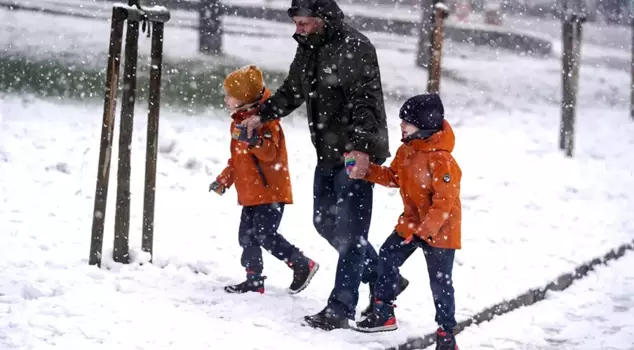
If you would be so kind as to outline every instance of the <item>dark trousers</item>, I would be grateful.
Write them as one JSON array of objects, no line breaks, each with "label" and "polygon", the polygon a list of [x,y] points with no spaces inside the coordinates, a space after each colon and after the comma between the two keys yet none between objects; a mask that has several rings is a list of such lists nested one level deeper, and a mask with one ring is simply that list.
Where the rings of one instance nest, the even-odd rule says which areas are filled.
[{"label": "dark trousers", "polygon": [[278,259],[287,262],[291,262],[299,259],[302,255],[298,248],[291,244],[281,235],[277,232],[283,214],[284,204],[276,204],[278,203],[253,206],[247,206],[243,207],[239,231],[239,243],[243,250],[241,258],[241,264],[249,271],[256,274],[261,274],[263,270],[262,247]]},{"label": "dark trousers", "polygon": [[361,282],[367,283],[376,280],[377,252],[368,241],[368,234],[371,220],[373,200],[373,184],[363,180],[354,180],[349,178],[344,167],[331,168],[318,165],[315,170],[314,181],[314,225],[318,233],[328,241],[339,253],[334,287],[328,300],[328,307],[336,314],[353,320],[359,295],[358,289]]},{"label": "dark trousers", "polygon": [[386,303],[391,303],[396,299],[397,287],[399,283],[399,269],[417,248],[422,248],[424,253],[436,312],[435,320],[445,331],[452,331],[456,325],[454,290],[452,278],[452,273],[455,250],[451,249],[434,248],[421,239],[416,238],[406,245],[403,239],[394,231],[381,246],[379,253],[378,276],[375,286],[376,298]]}]

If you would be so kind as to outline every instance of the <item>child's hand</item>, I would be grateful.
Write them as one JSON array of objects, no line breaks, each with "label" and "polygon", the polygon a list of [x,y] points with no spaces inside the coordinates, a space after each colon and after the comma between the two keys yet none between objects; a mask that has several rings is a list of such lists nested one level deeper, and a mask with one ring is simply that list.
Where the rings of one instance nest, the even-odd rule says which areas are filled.
[{"label": "child's hand", "polygon": [[413,234],[411,235],[403,241],[404,246],[405,245],[411,243],[413,240],[415,235]]},{"label": "child's hand", "polygon": [[247,128],[244,126],[240,125],[236,125],[236,127],[233,132],[232,134],[232,138],[237,140],[241,142],[244,142],[249,144],[249,146],[254,147],[260,143],[260,137],[256,134],[258,133],[254,133],[252,137],[249,138],[247,135]]},{"label": "child's hand", "polygon": [[216,181],[215,181],[211,183],[209,187],[209,192],[213,191],[217,193],[218,195],[222,195],[225,193],[226,189],[226,187]]},{"label": "child's hand", "polygon": [[[350,178],[355,179],[363,179],[367,174],[370,162],[368,154],[363,152],[355,151],[346,154],[346,164],[352,164],[350,167],[349,174]],[[346,165],[346,168],[348,172],[348,166]]]},{"label": "child's hand", "polygon": [[356,160],[353,158],[348,157],[348,154],[350,153],[346,153],[343,155],[347,158],[345,158],[345,164],[346,172],[349,176],[351,172],[353,167],[356,165]]}]

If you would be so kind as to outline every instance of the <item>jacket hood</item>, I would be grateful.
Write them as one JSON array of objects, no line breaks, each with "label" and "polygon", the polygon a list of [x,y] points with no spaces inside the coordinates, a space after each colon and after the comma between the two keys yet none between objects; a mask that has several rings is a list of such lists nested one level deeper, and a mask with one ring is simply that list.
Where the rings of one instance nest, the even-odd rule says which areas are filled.
[{"label": "jacket hood", "polygon": [[292,0],[291,5],[287,12],[290,17],[297,16],[319,17],[329,24],[335,26],[343,22],[345,17],[343,12],[334,0]]},{"label": "jacket hood", "polygon": [[429,137],[424,139],[414,139],[408,143],[417,150],[429,152],[434,151],[443,151],[452,152],[455,146],[455,135],[449,123],[445,119],[443,122],[442,129],[437,132],[433,134]]}]

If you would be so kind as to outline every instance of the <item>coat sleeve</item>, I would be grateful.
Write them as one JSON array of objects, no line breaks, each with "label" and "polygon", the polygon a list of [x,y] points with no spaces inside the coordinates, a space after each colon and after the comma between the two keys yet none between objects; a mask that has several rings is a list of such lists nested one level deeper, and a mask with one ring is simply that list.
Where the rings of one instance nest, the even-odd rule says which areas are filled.
[{"label": "coat sleeve", "polygon": [[267,162],[273,161],[276,157],[279,151],[281,135],[281,128],[278,122],[270,122],[263,125],[260,134],[261,142],[250,150],[259,160]]},{"label": "coat sleeve", "polygon": [[370,166],[366,175],[365,180],[387,187],[400,188],[400,180],[398,174],[398,170],[401,166],[402,151],[401,153],[400,147],[392,161],[389,166],[380,166],[374,163],[370,163]]},{"label": "coat sleeve", "polygon": [[298,46],[295,56],[290,66],[287,77],[283,83],[270,98],[263,102],[260,108],[260,115],[262,122],[266,122],[284,117],[288,115],[303,104],[304,100],[304,95],[302,87],[302,83],[303,49]]},{"label": "coat sleeve", "polygon": [[369,153],[374,149],[380,136],[380,130],[379,115],[384,105],[379,67],[375,48],[370,42],[362,41],[352,41],[343,57],[342,71],[344,75],[342,85],[347,101],[347,106],[351,120],[351,131],[350,138],[353,150]]},{"label": "coat sleeve", "polygon": [[426,240],[435,240],[438,233],[449,217],[451,211],[460,195],[461,171],[458,165],[450,154],[446,152],[441,153],[432,157],[430,167],[432,178],[432,185],[433,193],[432,195],[431,206],[424,216],[420,225],[416,231],[416,235]]}]

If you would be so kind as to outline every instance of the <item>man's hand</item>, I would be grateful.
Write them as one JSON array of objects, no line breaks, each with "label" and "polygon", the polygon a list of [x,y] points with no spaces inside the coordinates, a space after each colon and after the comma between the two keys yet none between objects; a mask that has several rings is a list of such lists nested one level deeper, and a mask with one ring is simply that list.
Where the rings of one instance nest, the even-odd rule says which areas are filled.
[{"label": "man's hand", "polygon": [[242,121],[240,125],[246,127],[247,131],[247,136],[249,139],[254,135],[254,131],[262,125],[261,118],[259,115],[254,115]]},{"label": "man's hand", "polygon": [[354,165],[350,170],[350,175],[349,173],[350,178],[355,179],[363,179],[367,174],[370,162],[369,159],[369,155],[366,153],[358,151],[352,151],[346,155],[346,160],[354,160]]}]

